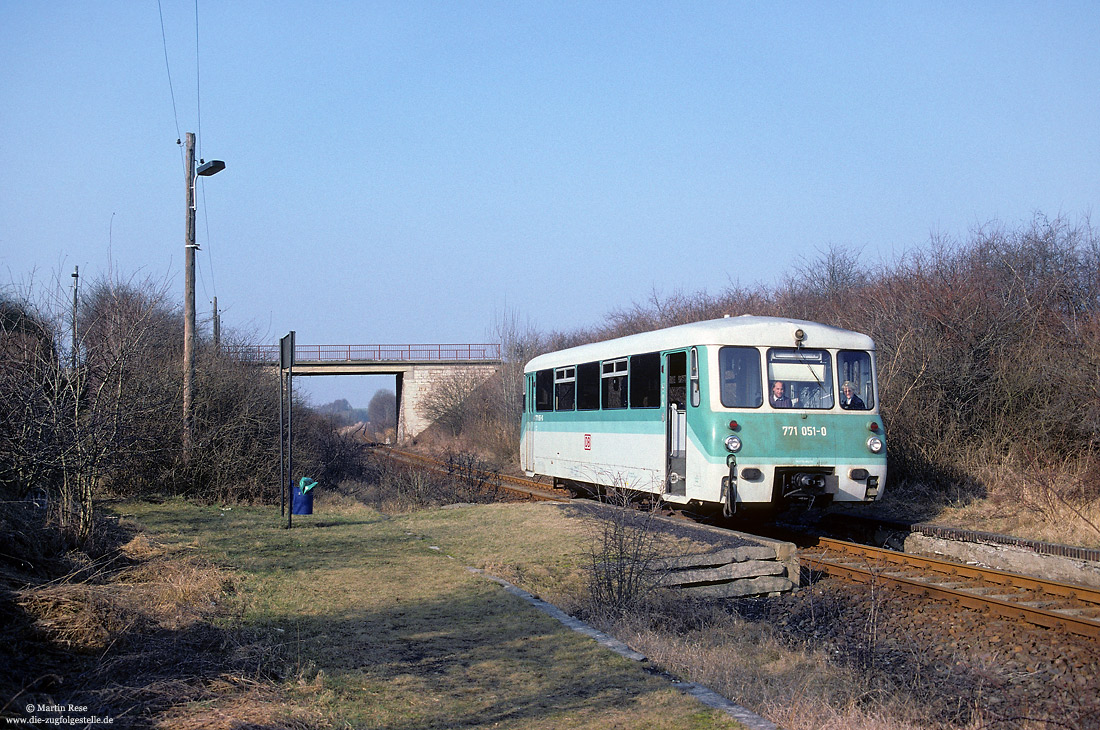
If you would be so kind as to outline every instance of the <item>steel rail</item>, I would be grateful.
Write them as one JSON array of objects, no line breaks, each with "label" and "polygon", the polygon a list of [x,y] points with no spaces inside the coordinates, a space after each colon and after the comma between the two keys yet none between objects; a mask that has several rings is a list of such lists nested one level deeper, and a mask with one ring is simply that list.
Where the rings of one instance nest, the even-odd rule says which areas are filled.
[{"label": "steel rail", "polygon": [[818,546],[844,551],[850,554],[858,554],[899,564],[917,566],[948,575],[981,580],[987,583],[1026,590],[1038,590],[1050,595],[1084,602],[1100,606],[1100,589],[1056,581],[989,568],[983,568],[942,559],[905,553],[827,538],[818,538]]},{"label": "steel rail", "polygon": [[[999,615],[1100,640],[1100,591],[1092,588],[962,564],[824,538],[820,538],[817,547],[826,549],[824,554],[814,554],[810,547],[800,552],[800,558],[806,566],[859,582],[882,581],[895,585],[912,594],[948,600],[970,608],[993,611]],[[935,573],[935,577],[907,575],[883,566],[907,567],[915,570]],[[1086,606],[1050,608],[1059,601],[1076,601]],[[1030,594],[1016,595],[999,592],[1006,589],[1026,591]],[[970,586],[956,581],[944,581],[943,577],[974,581]]]},{"label": "steel rail", "polygon": [[[507,475],[482,471],[481,474],[493,477],[516,486],[507,486],[503,484],[499,487],[508,492],[533,499],[537,501],[551,501],[568,502],[571,498],[555,492],[545,486],[533,481]],[[447,472],[447,463],[430,457],[389,447],[380,447],[387,453],[395,458],[419,463],[429,468],[442,472]]]}]

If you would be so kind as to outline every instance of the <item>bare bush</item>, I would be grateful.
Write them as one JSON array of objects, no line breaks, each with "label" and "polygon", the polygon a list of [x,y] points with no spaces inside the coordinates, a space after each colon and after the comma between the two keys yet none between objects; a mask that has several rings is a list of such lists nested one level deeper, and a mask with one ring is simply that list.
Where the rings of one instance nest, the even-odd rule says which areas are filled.
[{"label": "bare bush", "polygon": [[449,453],[443,469],[433,469],[394,460],[388,457],[372,457],[365,462],[359,478],[342,482],[339,487],[346,494],[387,513],[403,513],[421,509],[459,503],[489,503],[497,501],[502,497],[499,473],[495,467],[469,453]]},{"label": "bare bush", "polygon": [[445,469],[451,497],[456,502],[494,502],[500,499],[502,493],[499,469],[472,454],[463,452],[457,453],[452,452],[447,454]]},{"label": "bare bush", "polygon": [[[728,314],[752,313],[814,320],[871,334],[878,347],[880,403],[888,428],[892,485],[938,484],[941,492],[926,505],[931,512],[948,503],[964,503],[1012,485],[1012,474],[991,475],[986,464],[1030,461],[1058,470],[1072,457],[1076,470],[1095,476],[1100,470],[1080,466],[1080,460],[1096,462],[1100,440],[1100,242],[1089,225],[1039,217],[1015,230],[992,225],[977,230],[965,242],[940,237],[892,264],[870,265],[862,254],[831,246],[812,260],[799,261],[776,291],[730,288],[721,296],[652,295],[647,302],[612,314],[609,333],[578,333],[581,340],[592,334],[618,335]],[[887,495],[901,493],[891,486]]]},{"label": "bare bush", "polygon": [[458,368],[449,370],[434,383],[432,388],[420,402],[420,414],[432,422],[448,428],[453,437],[457,437],[471,420],[476,412],[475,394],[484,381],[480,375],[467,369]]},{"label": "bare bush", "polygon": [[609,509],[594,511],[590,524],[588,586],[593,614],[618,617],[643,611],[658,588],[662,573],[656,568],[657,560],[661,555],[658,542],[658,532],[652,522],[655,513],[653,509],[639,509],[631,502],[631,491],[613,487],[606,490],[605,501]]},{"label": "bare bush", "polygon": [[[182,417],[181,315],[161,282],[106,277],[83,288],[75,304],[59,285],[39,303],[10,292],[0,299],[0,490],[9,498],[21,499],[33,492],[42,494],[60,528],[77,543],[89,540],[94,497],[110,493],[122,495],[177,494],[205,500],[266,502],[279,499],[278,378],[265,367],[227,356],[208,339],[200,337],[194,399],[195,439],[192,460],[181,460]],[[331,422],[313,414],[295,401],[297,465],[313,477],[331,481],[357,473],[361,446],[337,433]]]},{"label": "bare bush", "polygon": [[[11,426],[12,447],[4,455],[4,472],[24,482],[21,488],[40,487],[56,498],[49,502],[61,528],[81,544],[89,539],[93,523],[93,494],[114,476],[126,460],[124,456],[148,443],[147,434],[134,425],[134,414],[161,411],[164,402],[156,393],[133,386],[142,368],[150,367],[150,357],[171,314],[164,303],[163,286],[148,281],[140,283],[101,278],[90,286],[75,313],[59,291],[36,308],[26,302],[7,301],[2,349],[4,356],[0,388],[6,392],[3,421]],[[72,350],[63,355],[65,336],[72,332]],[[28,460],[37,463],[36,474],[25,473]]]}]

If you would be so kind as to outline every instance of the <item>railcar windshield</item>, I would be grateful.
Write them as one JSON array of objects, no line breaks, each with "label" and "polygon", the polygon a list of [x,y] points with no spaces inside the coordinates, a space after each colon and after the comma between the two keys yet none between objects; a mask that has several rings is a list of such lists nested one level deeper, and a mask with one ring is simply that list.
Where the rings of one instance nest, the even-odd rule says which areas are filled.
[{"label": "railcar windshield", "polygon": [[[789,407],[807,409],[829,409],[833,407],[834,397],[832,370],[832,360],[829,351],[799,348],[773,348],[768,351],[768,384],[773,390],[773,404],[777,407]],[[782,383],[783,392],[776,397],[777,383]]]},{"label": "railcar windshield", "polygon": [[756,348],[727,346],[719,349],[719,366],[721,380],[720,389],[722,406],[732,408],[756,408],[761,406],[763,402],[760,367],[760,353]]}]

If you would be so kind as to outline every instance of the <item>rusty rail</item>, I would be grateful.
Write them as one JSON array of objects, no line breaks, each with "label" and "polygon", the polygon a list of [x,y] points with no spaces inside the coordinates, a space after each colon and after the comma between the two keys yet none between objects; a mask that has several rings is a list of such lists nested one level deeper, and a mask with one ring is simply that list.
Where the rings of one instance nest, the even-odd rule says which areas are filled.
[{"label": "rusty rail", "polygon": [[799,552],[803,565],[858,582],[878,581],[894,585],[912,594],[947,600],[970,608],[992,611],[1002,616],[1094,638],[1100,638],[1100,590],[1001,571],[819,537],[817,546]]}]

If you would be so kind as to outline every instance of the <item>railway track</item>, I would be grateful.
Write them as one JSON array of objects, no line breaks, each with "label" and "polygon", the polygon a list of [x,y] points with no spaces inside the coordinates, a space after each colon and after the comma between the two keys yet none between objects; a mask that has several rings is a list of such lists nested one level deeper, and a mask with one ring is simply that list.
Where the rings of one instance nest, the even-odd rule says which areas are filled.
[{"label": "railway track", "polygon": [[[523,497],[536,501],[552,501],[567,502],[571,500],[567,492],[534,481],[508,475],[496,473],[482,472],[483,476],[490,476],[500,481],[500,489],[514,495]],[[396,449],[388,447],[378,447],[393,459],[407,463],[414,463],[439,472],[449,473],[447,462],[411,452]]]},{"label": "railway track", "polygon": [[949,601],[970,608],[989,611],[1005,617],[1100,640],[1100,590],[1092,588],[968,565],[820,537],[816,545],[799,551],[803,566],[854,581],[888,583],[912,594]]},{"label": "railway track", "polygon": [[[1008,618],[1100,640],[1100,589],[1065,583],[874,547],[818,536],[816,545],[800,550],[802,566],[854,581],[866,583],[874,581],[891,584],[911,594],[949,601],[968,608],[987,611]],[[531,500],[568,502],[571,498],[567,492],[530,480],[507,475],[493,474],[501,482],[500,489]],[[408,463],[414,463],[442,472],[448,472],[447,462],[410,452],[384,447],[384,451],[393,458]]]}]

